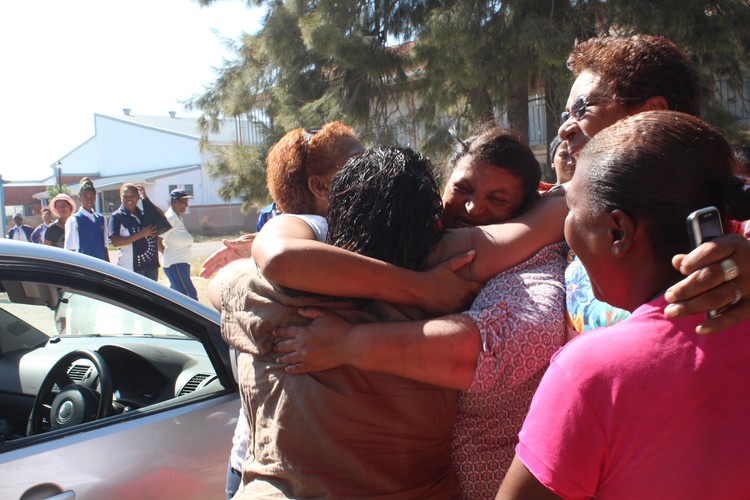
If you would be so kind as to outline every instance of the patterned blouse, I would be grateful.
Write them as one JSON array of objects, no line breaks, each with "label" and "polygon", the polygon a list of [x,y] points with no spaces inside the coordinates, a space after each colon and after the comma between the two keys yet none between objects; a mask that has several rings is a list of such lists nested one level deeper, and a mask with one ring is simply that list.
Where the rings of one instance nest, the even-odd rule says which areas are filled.
[{"label": "patterned blouse", "polygon": [[566,341],[567,332],[564,309],[565,299],[563,275],[566,264],[567,245],[561,242],[546,247],[527,261],[496,276],[486,284],[466,314],[471,317],[480,331],[482,346],[471,387],[459,398],[458,414],[453,433],[453,462],[461,483],[462,497],[468,499],[493,499],[514,456],[517,437],[537,386],[549,363],[550,358]]},{"label": "patterned blouse", "polygon": [[610,305],[595,298],[588,275],[580,260],[573,254],[572,259],[565,272],[566,298],[566,306],[569,323],[576,332],[582,333],[596,328],[610,326],[628,317],[629,312]]}]

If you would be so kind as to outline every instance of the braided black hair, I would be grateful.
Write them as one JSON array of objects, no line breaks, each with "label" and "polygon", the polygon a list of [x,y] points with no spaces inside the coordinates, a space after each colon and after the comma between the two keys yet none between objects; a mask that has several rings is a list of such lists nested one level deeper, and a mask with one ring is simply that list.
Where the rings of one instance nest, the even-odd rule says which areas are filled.
[{"label": "braided black hair", "polygon": [[351,159],[334,178],[330,193],[330,200],[328,216],[328,243],[358,253],[410,269],[421,269],[430,251],[441,235],[439,226],[442,204],[431,162],[419,153],[409,148],[375,147]]},{"label": "braided black hair", "polygon": [[79,193],[86,191],[90,191],[96,193],[96,190],[93,182],[90,178],[86,177],[83,177],[80,181],[79,186],[80,184]]}]

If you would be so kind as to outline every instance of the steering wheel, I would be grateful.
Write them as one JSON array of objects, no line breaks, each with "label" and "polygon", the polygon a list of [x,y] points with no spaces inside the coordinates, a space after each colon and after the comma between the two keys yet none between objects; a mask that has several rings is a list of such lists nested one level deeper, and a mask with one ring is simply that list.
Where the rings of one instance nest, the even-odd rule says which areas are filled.
[{"label": "steering wheel", "polygon": [[[113,397],[111,376],[106,363],[99,353],[88,350],[77,350],[69,353],[58,360],[47,374],[39,388],[30,416],[27,435],[39,434],[48,430],[64,428],[109,416],[112,412]],[[78,359],[87,359],[93,364],[99,379],[100,392],[98,393],[84,383],[75,382],[68,374],[68,367]],[[56,384],[60,390],[51,402],[52,390]],[[48,424],[43,423],[48,415]]]}]

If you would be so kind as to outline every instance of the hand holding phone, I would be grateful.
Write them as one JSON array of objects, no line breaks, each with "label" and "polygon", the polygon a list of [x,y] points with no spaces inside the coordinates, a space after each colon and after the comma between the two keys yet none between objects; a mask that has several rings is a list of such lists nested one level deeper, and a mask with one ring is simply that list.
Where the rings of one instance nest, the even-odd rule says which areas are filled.
[{"label": "hand holding phone", "polygon": [[[709,206],[695,211],[688,215],[686,221],[687,229],[693,249],[697,247],[701,244],[721,236],[724,234],[721,219],[721,215],[717,208],[713,206]],[[713,310],[708,313],[709,318],[713,318],[724,310]]]}]

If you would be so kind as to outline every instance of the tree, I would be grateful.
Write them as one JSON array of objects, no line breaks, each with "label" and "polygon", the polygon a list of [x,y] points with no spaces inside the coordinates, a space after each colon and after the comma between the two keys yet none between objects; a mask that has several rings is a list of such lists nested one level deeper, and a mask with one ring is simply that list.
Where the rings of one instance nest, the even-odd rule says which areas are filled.
[{"label": "tree", "polygon": [[[288,130],[299,127],[313,128],[335,119],[344,121],[355,128],[363,142],[393,143],[393,134],[390,123],[399,111],[394,89],[403,88],[407,83],[404,67],[406,59],[404,54],[387,48],[388,33],[396,33],[398,25],[407,24],[389,2],[339,2],[330,0],[315,2],[268,2],[262,29],[256,34],[243,36],[240,43],[232,45],[238,57],[220,68],[218,78],[203,95],[191,99],[187,104],[189,108],[203,110],[202,125],[205,131],[218,128],[219,119],[240,117],[257,107],[262,107],[272,120],[268,128],[268,140],[255,151],[239,154],[235,147],[215,151],[219,160],[211,164],[212,174],[224,180],[223,197],[242,196],[245,200],[245,206],[263,199],[254,183],[251,191],[246,177],[239,177],[242,167],[236,161],[249,161],[244,175],[259,175],[262,171],[260,167],[269,147]],[[208,5],[213,2],[203,0],[201,4]]]},{"label": "tree", "polygon": [[71,194],[67,186],[68,185],[52,185],[46,187],[46,192],[49,200],[53,198],[59,194]]},{"label": "tree", "polygon": [[[255,153],[243,155],[229,148],[221,152],[213,174],[225,178],[225,195],[243,196],[247,203],[266,199],[259,182],[250,182],[249,176],[261,176],[266,149],[287,130],[301,126],[312,127],[337,118],[355,127],[364,143],[397,143],[407,129],[415,131],[407,137],[421,136],[421,141],[407,140],[435,158],[442,158],[451,146],[451,132],[464,137],[477,124],[488,120],[505,121],[524,136],[527,132],[529,88],[543,90],[545,98],[548,138],[556,132],[572,78],[564,63],[575,41],[603,34],[630,35],[638,32],[665,35],[690,53],[703,79],[706,95],[704,117],[731,133],[731,120],[713,98],[713,84],[720,76],[738,90],[744,81],[750,36],[746,28],[750,19],[750,1],[742,0],[358,0],[349,2],[333,0],[248,0],[248,4],[268,8],[260,32],[245,36],[233,45],[238,56],[224,65],[215,84],[189,104],[204,113],[206,131],[223,118],[240,118],[261,107],[269,118],[268,139]],[[204,6],[215,0],[198,0]]]},{"label": "tree", "polygon": [[651,0],[645,1],[611,0],[601,1],[596,2],[602,31],[607,34],[618,34],[645,33],[661,35],[673,41],[689,55],[699,72],[703,88],[702,117],[719,127],[732,139],[738,139],[741,134],[735,120],[723,109],[715,94],[716,81],[726,80],[732,90],[738,90],[747,85],[748,62],[748,51],[750,47],[750,34],[746,28],[750,22],[750,2],[746,0]]},{"label": "tree", "polygon": [[[557,116],[561,107],[558,86],[567,85],[564,61],[573,39],[573,33],[566,21],[570,7],[569,2],[560,0],[518,0],[510,2],[457,2],[434,10],[428,18],[418,39],[416,53],[425,66],[422,91],[425,97],[422,118],[434,126],[433,132],[438,132],[442,125],[437,118],[448,115],[463,135],[468,133],[477,121],[500,120],[502,115],[507,114],[507,121],[517,132],[526,137],[528,128],[528,100],[530,87],[549,87],[556,90],[550,94],[555,100],[548,103]],[[544,77],[552,74],[552,79]]]}]

